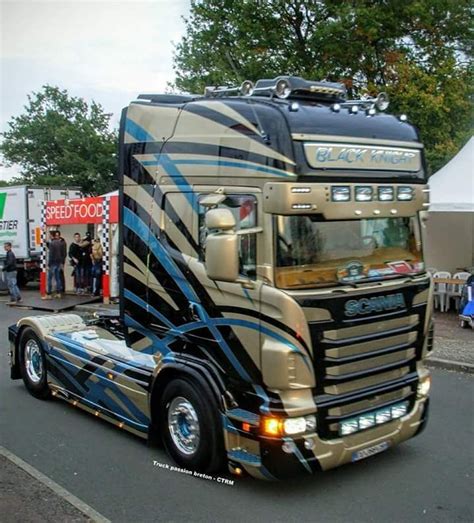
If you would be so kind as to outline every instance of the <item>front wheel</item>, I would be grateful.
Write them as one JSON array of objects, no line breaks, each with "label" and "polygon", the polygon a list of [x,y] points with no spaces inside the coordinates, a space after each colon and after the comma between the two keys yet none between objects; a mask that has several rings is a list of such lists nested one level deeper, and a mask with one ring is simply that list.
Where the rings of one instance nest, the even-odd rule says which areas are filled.
[{"label": "front wheel", "polygon": [[160,419],[161,433],[166,450],[179,465],[188,469],[209,472],[217,471],[223,465],[223,444],[218,412],[215,400],[209,390],[205,387],[188,380],[179,378],[172,381],[168,384],[162,396],[160,404]]},{"label": "front wheel", "polygon": [[21,334],[19,344],[20,370],[25,386],[32,395],[40,399],[46,399],[50,394],[50,390],[47,381],[46,360],[42,342],[32,328],[26,328]]}]

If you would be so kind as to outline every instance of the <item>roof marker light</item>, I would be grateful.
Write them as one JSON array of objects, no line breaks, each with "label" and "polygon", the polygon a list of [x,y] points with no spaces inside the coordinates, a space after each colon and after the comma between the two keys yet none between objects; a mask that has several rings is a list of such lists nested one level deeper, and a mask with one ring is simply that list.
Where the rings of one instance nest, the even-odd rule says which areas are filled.
[{"label": "roof marker light", "polygon": [[300,106],[299,105],[297,102],[292,102],[289,107],[289,110],[292,112],[296,112],[298,111]]},{"label": "roof marker light", "polygon": [[393,201],[394,199],[394,188],[390,186],[382,186],[378,187],[378,200],[381,201]]},{"label": "roof marker light", "polygon": [[356,114],[358,113],[358,106],[356,105],[352,105],[350,109],[351,113]]},{"label": "roof marker light", "polygon": [[341,108],[341,105],[338,103],[334,103],[331,107],[331,108],[333,111],[334,112],[339,112]]},{"label": "roof marker light", "polygon": [[332,201],[336,202],[340,202],[349,201],[350,199],[350,187],[348,186],[333,186],[331,189],[331,197]]},{"label": "roof marker light", "polygon": [[292,209],[297,210],[302,210],[311,209],[312,207],[312,205],[311,204],[301,203],[295,203],[297,204],[292,204]]},{"label": "roof marker light", "polygon": [[372,201],[373,197],[373,188],[369,186],[357,186],[355,189],[355,200],[360,202],[364,201]]},{"label": "roof marker light", "polygon": [[402,122],[406,122],[407,120],[407,115],[405,114],[401,114],[399,117],[400,121]]},{"label": "roof marker light", "polygon": [[292,187],[291,190],[292,193],[309,193],[311,192],[311,188],[309,187]]},{"label": "roof marker light", "polygon": [[397,190],[397,200],[402,201],[410,201],[414,199],[414,191],[412,187],[406,186],[399,186]]}]

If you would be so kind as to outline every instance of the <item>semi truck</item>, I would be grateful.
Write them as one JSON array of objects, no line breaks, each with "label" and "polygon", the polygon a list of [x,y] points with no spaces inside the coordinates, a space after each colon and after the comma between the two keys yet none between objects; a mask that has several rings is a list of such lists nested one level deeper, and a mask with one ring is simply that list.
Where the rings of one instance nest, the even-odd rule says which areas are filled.
[{"label": "semi truck", "polygon": [[9,328],[12,379],[21,379],[36,398],[55,396],[144,438],[160,438],[170,456],[183,468],[211,473],[227,465],[231,472],[263,479],[278,479],[325,470],[372,456],[420,433],[428,421],[430,374],[422,362],[432,348],[432,284],[424,266],[420,215],[428,202],[424,153],[417,131],[404,117],[385,114],[387,95],[349,101],[344,85],[284,76],[233,87],[209,87],[203,96],[142,94],[122,112],[120,131],[120,310],[86,320],[77,314],[25,317]]},{"label": "semi truck", "polygon": [[[18,282],[21,286],[31,281],[38,279],[40,271],[41,245],[41,237],[40,230],[42,225],[41,220],[42,205],[43,201],[71,198],[78,198],[82,196],[81,191],[77,188],[66,189],[55,187],[31,186],[9,186],[0,189],[0,243],[11,242],[17,259]],[[0,253],[0,263],[3,267],[5,254],[2,249]]]}]

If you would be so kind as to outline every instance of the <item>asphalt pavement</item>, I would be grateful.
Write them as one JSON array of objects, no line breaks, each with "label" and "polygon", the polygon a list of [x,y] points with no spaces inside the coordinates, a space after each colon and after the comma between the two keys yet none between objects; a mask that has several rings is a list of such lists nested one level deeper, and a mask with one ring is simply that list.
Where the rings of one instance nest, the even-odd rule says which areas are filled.
[{"label": "asphalt pavement", "polygon": [[[210,479],[196,478],[171,469],[173,464],[161,448],[149,447],[146,442],[70,406],[60,400],[40,401],[29,395],[21,382],[9,380],[7,326],[29,312],[10,309],[0,303],[0,339],[4,340],[0,356],[0,444],[107,518],[114,522],[189,521],[230,521],[255,520],[259,521],[390,522],[430,522],[473,521],[474,407],[474,375],[433,369],[431,414],[427,429],[419,436],[372,458],[314,476],[302,477],[291,481],[271,483],[224,475]],[[36,521],[73,521],[77,515],[60,515],[39,517]],[[20,504],[17,509],[18,521],[23,521]],[[23,502],[27,502],[28,490],[22,489]],[[0,489],[5,497],[4,483],[0,477]]]}]

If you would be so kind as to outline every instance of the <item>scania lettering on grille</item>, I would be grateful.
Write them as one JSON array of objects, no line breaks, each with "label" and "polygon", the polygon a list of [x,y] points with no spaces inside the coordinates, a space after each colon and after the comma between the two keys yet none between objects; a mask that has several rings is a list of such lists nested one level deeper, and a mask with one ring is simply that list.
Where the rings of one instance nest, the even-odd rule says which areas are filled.
[{"label": "scania lettering on grille", "polygon": [[370,314],[376,312],[381,312],[395,310],[401,308],[405,308],[405,301],[402,293],[398,293],[396,294],[368,298],[364,298],[357,300],[350,300],[345,303],[345,315],[351,317],[358,315]]}]

